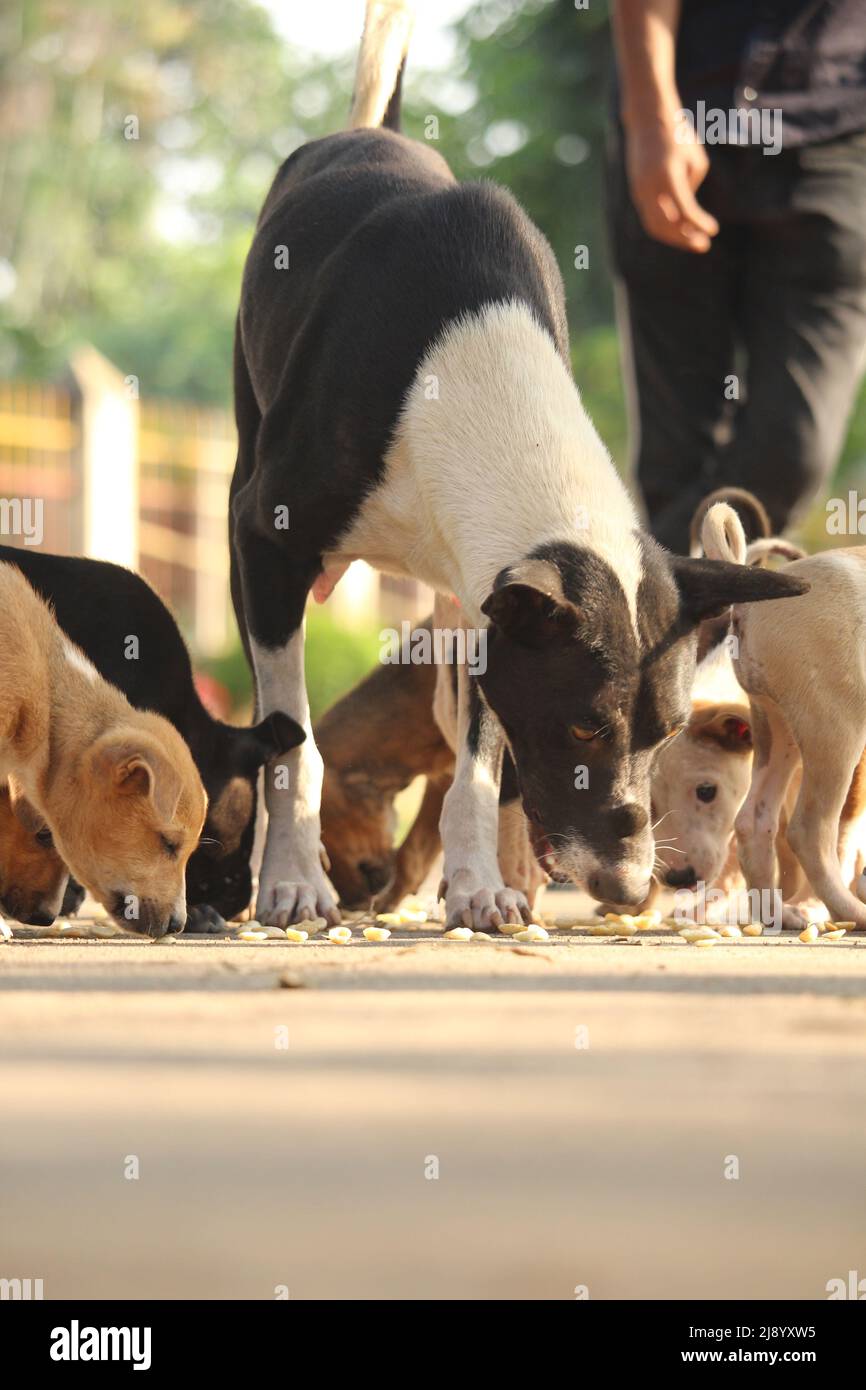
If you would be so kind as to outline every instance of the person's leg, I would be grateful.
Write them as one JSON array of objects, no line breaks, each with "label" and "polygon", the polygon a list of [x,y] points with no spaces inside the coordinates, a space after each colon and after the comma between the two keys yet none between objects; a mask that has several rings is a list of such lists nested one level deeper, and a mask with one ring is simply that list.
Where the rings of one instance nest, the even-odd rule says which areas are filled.
[{"label": "person's leg", "polygon": [[779,156],[763,158],[768,205],[759,209],[750,230],[745,294],[742,299],[740,328],[746,352],[746,391],[728,458],[723,464],[724,481],[755,491],[767,508],[776,531],[781,533],[811,502],[836,466],[866,358],[866,135]]},{"label": "person's leg", "polygon": [[[617,283],[617,315],[621,340],[634,470],[645,503],[650,529],[662,543],[683,554],[688,552],[688,523],[697,501],[715,487],[719,451],[726,437],[734,403],[726,398],[726,379],[734,370],[733,302],[738,280],[738,231],[723,228],[709,252],[701,255],[665,246],[645,234],[629,197],[618,138],[612,135],[607,168],[607,209],[610,244]],[[698,494],[687,515],[682,516],[681,498]]]}]

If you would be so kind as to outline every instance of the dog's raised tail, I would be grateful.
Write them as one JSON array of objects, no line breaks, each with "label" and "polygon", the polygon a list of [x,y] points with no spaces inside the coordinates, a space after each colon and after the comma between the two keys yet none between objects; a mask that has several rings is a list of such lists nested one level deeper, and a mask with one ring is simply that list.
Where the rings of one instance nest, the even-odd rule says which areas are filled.
[{"label": "dog's raised tail", "polygon": [[772,527],[765,507],[755,495],[745,489],[733,486],[727,486],[718,489],[704,498],[697,508],[692,519],[690,530],[690,553],[693,557],[700,555],[700,536],[704,519],[711,507],[720,502],[726,503],[738,513],[749,541],[772,536]]},{"label": "dog's raised tail", "polygon": [[705,556],[709,559],[725,561],[742,565],[746,563],[747,545],[745,532],[739,516],[733,507],[723,502],[716,502],[707,511],[703,518],[700,534],[700,538]]},{"label": "dog's raised tail", "polygon": [[358,59],[349,122],[349,129],[383,126],[396,131],[400,128],[401,88],[407,53],[414,21],[414,8],[410,0],[367,0],[364,27]]}]

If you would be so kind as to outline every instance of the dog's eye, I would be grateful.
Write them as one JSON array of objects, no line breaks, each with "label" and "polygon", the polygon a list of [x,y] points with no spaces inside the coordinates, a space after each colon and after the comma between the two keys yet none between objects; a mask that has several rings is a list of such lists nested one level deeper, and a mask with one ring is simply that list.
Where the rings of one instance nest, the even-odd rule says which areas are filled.
[{"label": "dog's eye", "polygon": [[39,830],[35,836],[36,841],[40,846],[47,847],[53,847],[53,836],[51,830],[46,826]]},{"label": "dog's eye", "polygon": [[569,727],[569,732],[572,738],[579,742],[586,742],[593,741],[598,735],[599,731],[591,728],[579,725],[573,725]]},{"label": "dog's eye", "polygon": [[170,857],[175,858],[177,857],[180,847],[178,843],[173,841],[164,835],[160,835],[160,839],[164,850]]},{"label": "dog's eye", "polygon": [[718,790],[714,784],[699,784],[696,789],[696,794],[699,801],[706,803],[712,802],[715,798]]},{"label": "dog's eye", "polygon": [[665,735],[662,742],[667,743],[671,741],[680,734],[685,726],[682,723],[670,729]]}]

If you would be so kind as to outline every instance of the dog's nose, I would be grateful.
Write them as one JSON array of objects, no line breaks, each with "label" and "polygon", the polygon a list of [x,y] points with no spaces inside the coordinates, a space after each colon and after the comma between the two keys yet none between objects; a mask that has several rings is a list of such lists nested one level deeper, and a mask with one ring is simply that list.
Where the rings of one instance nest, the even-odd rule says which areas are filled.
[{"label": "dog's nose", "polygon": [[361,861],[358,865],[359,870],[365,881],[372,896],[379,893],[391,882],[391,870],[388,865],[380,861]]},{"label": "dog's nose", "polygon": [[645,899],[650,888],[650,880],[639,883],[633,882],[625,875],[613,869],[609,870],[598,869],[591,873],[587,880],[587,888],[590,894],[599,901],[618,907],[634,907],[640,905]]},{"label": "dog's nose", "polygon": [[52,925],[55,920],[55,914],[41,911],[38,911],[31,914],[28,920],[28,925],[40,927],[47,927]]},{"label": "dog's nose", "polygon": [[697,877],[696,872],[693,866],[690,865],[683,868],[675,869],[669,869],[665,877],[665,881],[668,886],[680,888],[694,888],[697,884]]},{"label": "dog's nose", "polygon": [[630,803],[617,807],[611,812],[610,825],[613,834],[622,839],[627,839],[643,831],[649,823],[649,816],[647,810],[638,803]]}]

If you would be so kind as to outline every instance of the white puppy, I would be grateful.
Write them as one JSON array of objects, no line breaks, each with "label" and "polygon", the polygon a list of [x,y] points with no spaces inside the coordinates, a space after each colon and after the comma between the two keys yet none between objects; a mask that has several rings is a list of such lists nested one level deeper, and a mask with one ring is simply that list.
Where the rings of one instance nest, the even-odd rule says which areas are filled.
[{"label": "white puppy", "polygon": [[[866,653],[861,637],[866,627],[866,547],[826,552],[785,565],[784,573],[808,582],[811,588],[788,607],[779,603],[734,606],[732,631],[737,643],[734,669],[749,695],[755,756],[750,790],[735,823],[741,865],[749,888],[772,891],[777,884],[776,843],[786,798],[795,776],[802,768],[802,781],[787,828],[787,841],[812,886],[832,916],[866,928],[866,907],[848,886],[857,881],[858,853],[866,810]],[[745,536],[736,513],[723,503],[712,506],[703,523],[702,538],[707,557],[743,563],[746,558]],[[787,910],[784,925],[799,925],[798,913]]]}]

